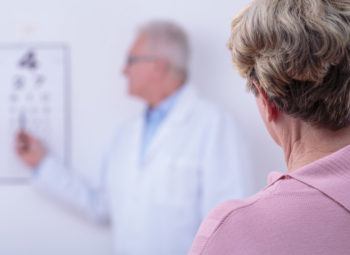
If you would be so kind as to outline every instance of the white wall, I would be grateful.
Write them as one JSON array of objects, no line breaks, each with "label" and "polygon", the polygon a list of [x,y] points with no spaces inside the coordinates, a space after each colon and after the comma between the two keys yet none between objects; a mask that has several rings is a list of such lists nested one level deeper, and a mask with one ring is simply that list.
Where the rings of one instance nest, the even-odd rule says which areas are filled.
[{"label": "white wall", "polygon": [[[63,42],[69,45],[71,51],[72,91],[72,159],[73,167],[91,179],[96,176],[100,158],[116,125],[131,114],[139,110],[139,103],[127,96],[125,81],[120,72],[129,45],[133,38],[137,25],[152,18],[170,18],[182,24],[188,31],[191,37],[193,50],[192,79],[203,95],[229,108],[246,136],[246,142],[251,154],[252,169],[255,178],[251,181],[256,190],[264,186],[267,171],[284,169],[282,155],[265,130],[258,114],[253,96],[246,93],[243,81],[232,68],[226,44],[229,35],[231,17],[249,0],[173,0],[130,0],[126,1],[116,0],[1,0],[0,17],[0,42]],[[112,254],[112,245],[109,230],[98,227],[73,214],[38,194],[29,186],[0,186],[0,254],[12,255],[71,254]]]}]

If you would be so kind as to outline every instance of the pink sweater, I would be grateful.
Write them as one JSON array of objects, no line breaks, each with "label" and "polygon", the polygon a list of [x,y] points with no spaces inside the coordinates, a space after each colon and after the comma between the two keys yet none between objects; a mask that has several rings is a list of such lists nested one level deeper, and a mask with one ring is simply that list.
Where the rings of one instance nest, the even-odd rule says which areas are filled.
[{"label": "pink sweater", "polygon": [[269,174],[269,184],[265,189],[249,199],[242,201],[229,201],[214,209],[202,224],[192,245],[189,255],[275,255],[350,255],[350,145],[336,152],[288,174],[274,173]]}]

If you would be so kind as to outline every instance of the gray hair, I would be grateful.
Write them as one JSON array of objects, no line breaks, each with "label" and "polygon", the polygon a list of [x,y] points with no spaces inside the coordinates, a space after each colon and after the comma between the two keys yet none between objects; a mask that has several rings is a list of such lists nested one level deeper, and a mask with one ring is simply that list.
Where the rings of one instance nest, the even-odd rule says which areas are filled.
[{"label": "gray hair", "polygon": [[257,93],[255,83],[268,95],[270,100],[282,111],[294,117],[299,118],[318,127],[334,130],[349,126],[350,114],[350,5],[348,0],[255,0],[241,13],[233,20],[231,36],[229,43],[234,63],[243,77],[248,78],[248,88]]},{"label": "gray hair", "polygon": [[182,72],[187,73],[188,65],[189,64],[190,48],[188,38],[186,33],[183,28],[173,22],[157,20],[149,22],[144,25],[139,29],[139,33],[145,35],[146,39],[149,43],[152,51],[158,56],[164,58],[169,61],[172,66]]}]

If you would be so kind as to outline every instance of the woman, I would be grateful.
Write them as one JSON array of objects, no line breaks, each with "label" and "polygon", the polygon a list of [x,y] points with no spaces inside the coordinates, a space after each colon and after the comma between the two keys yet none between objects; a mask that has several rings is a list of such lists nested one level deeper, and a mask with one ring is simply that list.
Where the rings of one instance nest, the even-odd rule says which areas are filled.
[{"label": "woman", "polygon": [[286,174],[274,173],[269,176],[269,184],[264,190],[244,201],[230,201],[213,210],[202,224],[193,243],[190,254],[217,255],[236,254],[253,255],[294,254],[341,255],[350,254],[350,52],[350,2],[346,0],[255,0],[233,21],[231,38],[229,44],[234,62],[242,76],[246,78],[249,90],[254,93],[261,116],[271,136],[283,150],[288,171]]}]

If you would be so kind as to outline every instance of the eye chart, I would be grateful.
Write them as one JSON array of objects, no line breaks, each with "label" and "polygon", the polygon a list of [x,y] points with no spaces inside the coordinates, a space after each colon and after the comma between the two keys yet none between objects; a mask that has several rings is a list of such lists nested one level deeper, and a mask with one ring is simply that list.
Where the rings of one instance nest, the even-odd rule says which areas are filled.
[{"label": "eye chart", "polygon": [[19,159],[15,152],[15,139],[16,135],[20,130],[24,130],[40,140],[49,152],[64,162],[68,164],[69,156],[69,125],[69,96],[69,52],[66,46],[57,44],[47,45],[0,45],[0,180],[14,181],[29,177],[31,173]]}]

